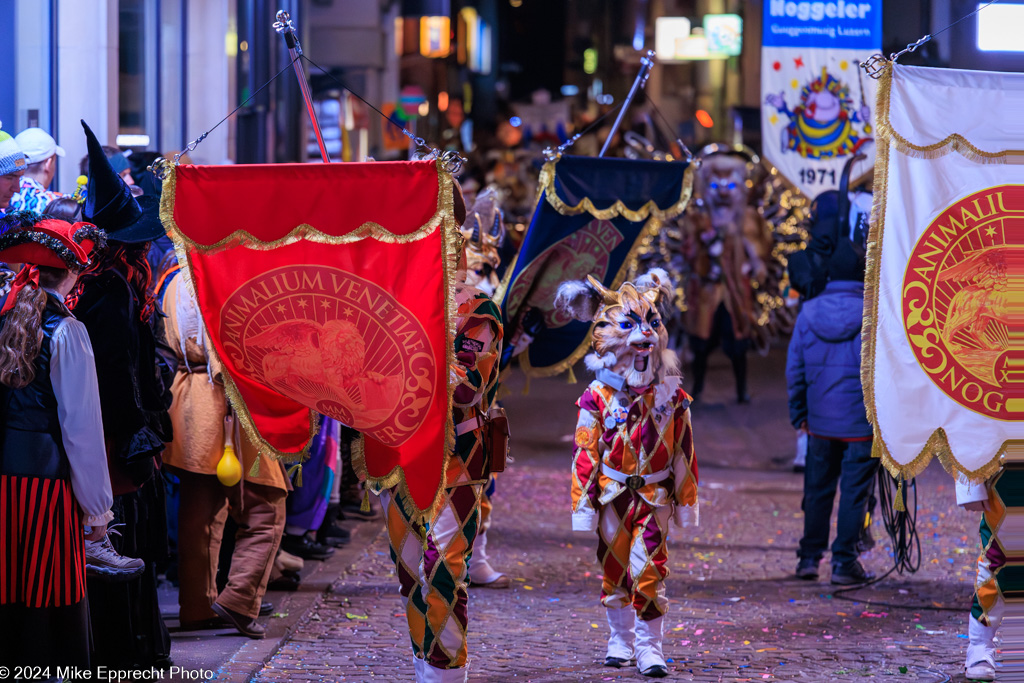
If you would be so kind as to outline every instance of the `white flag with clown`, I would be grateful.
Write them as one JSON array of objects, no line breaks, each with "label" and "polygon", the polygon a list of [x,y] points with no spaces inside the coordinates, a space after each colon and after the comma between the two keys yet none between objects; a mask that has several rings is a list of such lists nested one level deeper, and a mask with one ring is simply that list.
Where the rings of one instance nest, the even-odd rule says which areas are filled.
[{"label": "white flag with clown", "polygon": [[880,80],[876,114],[878,147],[875,175],[875,202],[868,248],[862,373],[869,418],[874,425],[876,450],[893,476],[915,477],[935,455],[951,473],[979,482],[999,469],[1001,456],[1024,445],[1024,122],[1024,74],[976,72],[895,65],[886,67]]},{"label": "white flag with clown", "polygon": [[811,198],[838,188],[843,167],[855,154],[862,153],[867,157],[855,163],[851,177],[855,179],[869,172],[874,162],[874,128],[871,121],[877,82],[863,75],[857,64],[879,51],[881,43],[881,0],[866,2],[795,2],[791,0],[765,0],[763,14],[762,69],[761,74],[763,155],[789,183]]}]

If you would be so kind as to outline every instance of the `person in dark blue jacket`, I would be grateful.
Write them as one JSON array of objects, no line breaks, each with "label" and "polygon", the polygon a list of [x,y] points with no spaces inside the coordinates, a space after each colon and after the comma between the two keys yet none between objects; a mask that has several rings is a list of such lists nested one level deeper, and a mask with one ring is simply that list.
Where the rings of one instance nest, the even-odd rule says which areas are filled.
[{"label": "person in dark blue jacket", "polygon": [[799,544],[797,577],[809,580],[818,579],[818,566],[828,546],[831,514],[837,486],[840,492],[836,539],[832,545],[832,584],[848,585],[870,581],[874,576],[860,564],[858,546],[872,484],[878,468],[878,460],[871,457],[873,430],[867,419],[860,374],[864,265],[863,256],[845,245],[833,254],[828,266],[829,280],[823,292],[805,303],[797,320],[788,351],[787,373],[790,419],[795,428],[808,430],[809,438],[802,508],[805,514],[804,535]]}]

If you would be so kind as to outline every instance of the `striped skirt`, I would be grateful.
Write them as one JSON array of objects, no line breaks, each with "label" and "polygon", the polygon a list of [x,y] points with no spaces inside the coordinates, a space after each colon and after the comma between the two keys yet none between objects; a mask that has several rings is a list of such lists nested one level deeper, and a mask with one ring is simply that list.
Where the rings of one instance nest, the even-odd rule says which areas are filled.
[{"label": "striped skirt", "polygon": [[19,605],[30,608],[66,607],[79,603],[85,598],[85,562],[83,529],[78,505],[68,481],[55,479],[0,475],[0,605]]}]

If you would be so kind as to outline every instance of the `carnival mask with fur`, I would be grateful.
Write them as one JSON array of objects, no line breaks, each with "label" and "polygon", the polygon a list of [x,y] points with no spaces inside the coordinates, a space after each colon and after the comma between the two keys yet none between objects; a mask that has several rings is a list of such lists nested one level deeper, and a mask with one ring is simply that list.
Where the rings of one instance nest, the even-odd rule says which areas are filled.
[{"label": "carnival mask with fur", "polygon": [[748,162],[740,157],[726,154],[714,154],[704,160],[699,172],[704,199],[711,213],[714,224],[731,221],[739,221],[747,203],[748,189],[746,184],[748,176]]},{"label": "carnival mask with fur", "polygon": [[501,261],[498,249],[505,235],[499,194],[495,189],[489,187],[479,194],[462,228],[465,254],[465,283],[480,290],[489,296],[493,295],[499,284],[496,270]]},{"label": "carnival mask with fur", "polygon": [[603,368],[611,370],[624,378],[630,387],[641,388],[648,386],[666,375],[678,374],[679,362],[675,352],[668,348],[668,333],[664,325],[659,303],[672,301],[672,287],[667,274],[662,269],[654,269],[631,283],[625,283],[617,290],[608,289],[592,276],[588,276],[587,281],[569,281],[560,285],[554,304],[578,320],[595,323],[593,331],[593,352],[585,360],[587,367],[593,371]]}]

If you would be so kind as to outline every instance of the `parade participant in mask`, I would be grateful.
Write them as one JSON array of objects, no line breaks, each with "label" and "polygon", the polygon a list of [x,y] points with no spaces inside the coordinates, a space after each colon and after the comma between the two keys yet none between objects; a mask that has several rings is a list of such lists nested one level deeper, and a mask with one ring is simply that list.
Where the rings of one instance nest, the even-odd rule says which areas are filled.
[{"label": "parade participant in mask", "polygon": [[465,242],[466,273],[465,284],[478,289],[488,296],[493,296],[499,284],[497,269],[501,261],[498,250],[505,237],[502,211],[499,205],[499,195],[495,188],[487,187],[477,197],[462,229]]},{"label": "parade participant in mask", "polygon": [[[502,211],[499,205],[499,194],[495,187],[487,187],[478,195],[462,229],[465,241],[465,284],[478,289],[491,298],[500,283],[496,270],[500,264],[499,248],[505,236]],[[480,521],[469,566],[469,574],[472,585],[503,589],[511,587],[511,579],[506,574],[497,571],[491,566],[487,550],[488,533],[493,523],[493,507],[492,498],[497,486],[497,475],[492,473],[481,495]]]},{"label": "parade participant in mask", "polygon": [[171,641],[160,612],[156,588],[156,566],[167,554],[164,490],[161,478],[157,476],[156,459],[172,437],[168,410],[171,393],[165,389],[158,364],[153,323],[156,306],[151,290],[152,274],[146,258],[150,241],[164,232],[158,216],[158,200],[154,197],[135,197],[110,164],[92,131],[84,123],[90,162],[85,216],[107,232],[108,248],[83,274],[71,298],[78,298],[74,313],[85,324],[94,348],[111,483],[115,496],[114,511],[120,534],[116,539],[107,538],[87,548],[94,663],[110,666],[168,667]]},{"label": "parade participant in mask", "polygon": [[89,628],[86,598],[84,540],[102,538],[111,519],[112,496],[108,476],[95,366],[88,332],[63,303],[81,271],[89,264],[89,253],[104,237],[93,225],[36,217],[31,227],[11,229],[0,237],[0,260],[24,264],[9,293],[0,302],[0,520],[0,576],[0,637],[5,655],[4,665],[89,667]]},{"label": "parade participant in mask", "polygon": [[[441,505],[426,525],[409,514],[413,506],[395,487],[381,493],[392,556],[401,585],[411,635],[417,681],[424,683],[466,681],[468,673],[467,565],[479,523],[482,488],[488,483],[492,454],[485,445],[482,415],[486,415],[493,405],[498,382],[498,361],[502,337],[501,314],[491,298],[467,284],[465,255],[458,269],[455,299],[457,310],[455,346],[457,365],[450,370],[461,380],[454,392],[453,407],[456,441],[445,475],[446,490]],[[460,190],[454,189],[456,221],[465,221],[465,208]]]},{"label": "parade participant in mask", "polygon": [[663,622],[668,606],[664,583],[668,574],[666,541],[670,518],[681,527],[697,521],[697,467],[690,422],[689,397],[681,388],[676,354],[666,347],[668,338],[657,303],[672,298],[672,287],[664,271],[655,270],[612,291],[593,278],[561,284],[554,305],[581,321],[594,323],[593,351],[584,361],[596,376],[578,401],[579,410],[572,475],[572,526],[575,531],[598,532],[598,558],[603,570],[601,602],[606,608],[611,631],[604,665],[619,668],[634,660],[644,676],[663,677],[669,673],[662,650]]},{"label": "parade participant in mask", "polygon": [[698,171],[698,185],[702,197],[685,213],[688,230],[688,259],[691,263],[691,275],[686,298],[688,306],[687,327],[693,352],[693,395],[698,402],[704,389],[709,355],[719,344],[732,363],[738,403],[751,401],[747,389],[747,351],[758,327],[754,282],[764,284],[767,273],[766,260],[771,257],[772,239],[761,218],[747,203],[749,190],[747,186],[750,161],[728,148],[723,152],[718,145],[711,145],[701,153],[707,153]]}]

